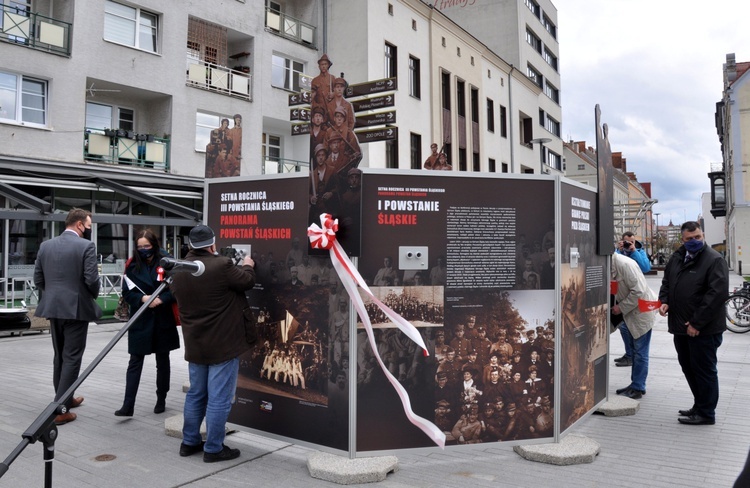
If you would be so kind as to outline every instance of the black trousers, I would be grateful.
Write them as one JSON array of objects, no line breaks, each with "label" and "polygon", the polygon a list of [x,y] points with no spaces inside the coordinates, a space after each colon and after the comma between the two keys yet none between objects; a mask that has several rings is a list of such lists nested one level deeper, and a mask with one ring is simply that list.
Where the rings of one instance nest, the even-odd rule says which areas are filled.
[{"label": "black trousers", "polygon": [[715,409],[718,403],[719,395],[719,387],[717,365],[717,349],[722,344],[723,334],[699,335],[695,337],[684,335],[674,335],[674,343],[680,365],[685,376],[694,398],[693,408],[698,415],[711,419],[715,419]]},{"label": "black trousers", "polygon": [[[53,385],[55,389],[55,400],[59,401],[77,379],[79,375],[87,338],[88,321],[50,318],[50,330],[54,352],[53,367]],[[66,405],[69,409],[74,393],[67,399]]]},{"label": "black trousers", "polygon": [[[127,407],[134,407],[142,372],[145,355],[130,355],[126,376],[126,384],[125,395],[123,405]],[[157,397],[165,397],[170,388],[170,382],[171,368],[169,356],[169,352],[155,354],[156,359],[157,373],[156,377]]]}]

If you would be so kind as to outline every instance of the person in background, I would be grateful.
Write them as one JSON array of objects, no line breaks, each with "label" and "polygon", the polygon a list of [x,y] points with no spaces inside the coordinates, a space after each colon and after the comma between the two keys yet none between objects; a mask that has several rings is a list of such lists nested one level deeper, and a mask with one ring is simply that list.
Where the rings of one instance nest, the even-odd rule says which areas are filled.
[{"label": "person in background", "polygon": [[[153,411],[158,414],[164,412],[166,407],[166,397],[170,387],[171,368],[170,363],[170,351],[180,348],[180,343],[172,306],[175,300],[167,287],[149,304],[148,309],[144,311],[130,327],[128,331],[128,352],[130,356],[126,376],[125,394],[122,407],[113,414],[117,416],[133,416],[145,355],[155,354],[157,372],[156,377],[156,389],[157,401]],[[123,287],[123,296],[128,304],[131,318],[149,300],[160,284],[157,278],[157,268],[162,257],[171,257],[160,245],[158,238],[152,230],[144,229],[137,233],[135,239],[135,252],[126,265]]]},{"label": "person in background", "polygon": [[616,281],[618,285],[613,310],[614,314],[622,314],[626,325],[629,330],[628,336],[630,341],[628,346],[632,354],[631,382],[627,387],[616,390],[617,394],[626,396],[633,399],[640,399],[646,393],[646,381],[648,374],[650,341],[654,320],[654,312],[641,312],[638,303],[640,299],[651,301],[655,300],[655,295],[648,286],[645,277],[636,262],[615,252],[612,256],[612,279]]},{"label": "person in background", "polygon": [[[249,254],[245,256],[241,266],[236,266],[231,259],[218,255],[214,231],[206,225],[198,225],[189,232],[188,239],[191,249],[185,259],[189,261],[201,261],[205,267],[204,272],[198,276],[185,272],[174,274],[171,289],[179,305],[185,352],[185,359],[188,363],[190,386],[184,404],[183,441],[179,449],[180,456],[186,457],[203,451],[203,460],[208,463],[231,460],[240,456],[240,450],[224,445],[226,424],[236,390],[240,356],[250,348],[245,335],[244,311],[248,306],[246,292],[255,286],[254,262]],[[206,440],[204,446],[200,430],[204,418],[206,425]]]},{"label": "person in background", "polygon": [[91,212],[73,207],[65,219],[65,229],[61,235],[50,240],[42,242],[38,253],[34,271],[34,284],[40,291],[40,299],[34,316],[49,318],[50,330],[54,352],[53,367],[53,383],[55,390],[55,401],[64,401],[67,412],[57,415],[54,421],[57,426],[76,420],[77,415],[68,410],[79,407],[85,398],[71,395],[68,399],[62,397],[78,378],[87,338],[88,323],[102,317],[102,311],[95,301],[100,292],[100,283],[95,244],[90,241],[92,221]]},{"label": "person in background", "polygon": [[724,303],[728,296],[728,265],[719,253],[705,244],[699,222],[689,221],[681,225],[682,246],[672,254],[666,266],[659,295],[660,305],[659,313],[663,316],[668,315],[668,331],[672,334],[679,362],[694,398],[693,406],[686,410],[679,410],[679,422],[688,425],[715,424],[715,411],[719,397],[719,387],[717,365],[717,349],[721,346],[726,325]]},{"label": "person in background", "polygon": [[[622,238],[618,243],[616,253],[626,256],[634,260],[638,265],[642,273],[648,273],[651,268],[650,262],[646,253],[641,243],[635,239],[634,233],[627,231],[623,233]],[[625,352],[623,356],[615,359],[616,366],[625,367],[632,366],[633,362],[633,353],[629,346],[633,343],[633,339],[630,335],[626,322],[621,322],[618,326],[625,348]]]}]

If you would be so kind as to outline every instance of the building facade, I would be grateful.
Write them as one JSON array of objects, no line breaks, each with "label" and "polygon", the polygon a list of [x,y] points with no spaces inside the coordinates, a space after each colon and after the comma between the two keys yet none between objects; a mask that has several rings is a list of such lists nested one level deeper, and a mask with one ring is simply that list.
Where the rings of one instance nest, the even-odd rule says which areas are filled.
[{"label": "building facade", "polygon": [[723,70],[724,87],[721,101],[717,102],[716,115],[716,126],[722,153],[722,166],[708,175],[712,181],[712,208],[710,212],[715,218],[725,216],[726,224],[726,259],[730,268],[741,274],[748,274],[749,267],[745,256],[744,271],[742,264],[743,259],[742,248],[750,243],[750,179],[745,168],[748,163],[748,154],[750,154],[750,73],[750,62],[736,62],[735,54],[727,54]]},{"label": "building facade", "polygon": [[[397,139],[363,144],[361,166],[420,169],[433,141],[445,149],[454,171],[525,173],[562,171],[556,11],[550,2],[517,1],[515,6],[491,11],[513,43],[507,46],[488,26],[463,19],[460,12],[417,0],[294,0],[180,2],[176,0],[98,1],[0,0],[0,278],[5,299],[18,287],[27,287],[40,242],[59,234],[67,211],[74,206],[89,209],[94,213],[94,238],[106,274],[119,275],[124,260],[133,252],[132,235],[144,226],[155,230],[167,250],[180,258],[189,228],[202,220],[204,178],[306,170],[310,160],[308,138],[295,136],[289,98],[305,89],[318,72],[318,60],[325,52],[333,61],[331,72],[353,84],[387,78],[398,79],[395,100]],[[220,160],[232,169],[230,173],[218,172]]]}]

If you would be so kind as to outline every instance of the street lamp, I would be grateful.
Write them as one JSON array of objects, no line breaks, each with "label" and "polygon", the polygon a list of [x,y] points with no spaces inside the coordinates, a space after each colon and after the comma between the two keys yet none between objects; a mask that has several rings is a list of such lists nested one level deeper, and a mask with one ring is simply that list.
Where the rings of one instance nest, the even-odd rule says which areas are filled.
[{"label": "street lamp", "polygon": [[655,213],[655,214],[657,221],[657,228],[656,233],[657,237],[656,241],[657,245],[657,253],[661,252],[660,251],[659,244],[660,246],[659,239],[659,217],[660,213]]},{"label": "street lamp", "polygon": [[528,141],[533,145],[538,143],[540,146],[540,175],[545,173],[544,169],[545,163],[544,153],[544,149],[543,145],[552,141],[552,139],[548,138],[538,138]]}]

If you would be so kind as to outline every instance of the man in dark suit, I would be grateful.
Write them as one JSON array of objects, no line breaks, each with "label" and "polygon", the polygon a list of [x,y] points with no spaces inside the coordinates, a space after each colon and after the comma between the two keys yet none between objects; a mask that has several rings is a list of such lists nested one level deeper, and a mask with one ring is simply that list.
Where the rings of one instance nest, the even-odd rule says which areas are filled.
[{"label": "man in dark suit", "polygon": [[[190,386],[184,404],[183,442],[180,447],[180,456],[189,456],[203,451],[203,462],[227,461],[239,457],[241,451],[224,445],[226,422],[228,418],[236,388],[239,365],[239,356],[249,349],[251,345],[246,341],[244,314],[248,306],[246,291],[254,287],[255,281],[254,262],[249,255],[245,256],[241,266],[236,266],[229,258],[216,254],[217,249],[214,231],[206,225],[199,225],[190,230],[188,238],[191,249],[185,260],[202,262],[205,269],[198,277],[190,273],[175,273],[170,288],[178,303],[183,332],[185,358],[188,362]],[[206,442],[202,442],[200,427],[204,419],[206,423]]]},{"label": "man in dark suit", "polygon": [[41,244],[35,265],[34,276],[35,285],[40,291],[40,300],[34,315],[49,318],[54,354],[53,382],[56,401],[64,400],[68,412],[58,415],[54,420],[58,426],[77,419],[77,415],[69,410],[77,407],[84,401],[83,397],[62,397],[78,377],[86,344],[88,323],[101,317],[102,312],[95,300],[100,290],[100,285],[95,244],[90,241],[92,221],[91,212],[73,207],[68,214],[65,223],[66,228],[62,234]]}]

